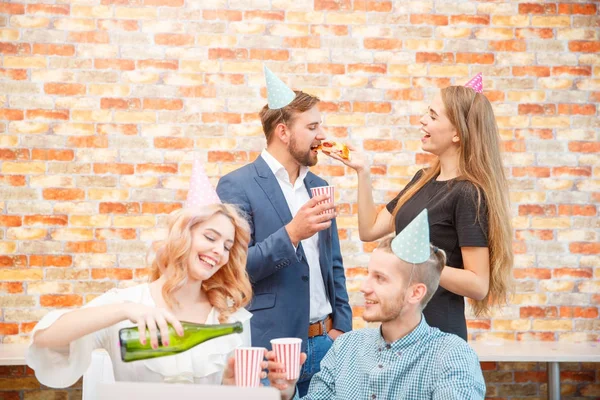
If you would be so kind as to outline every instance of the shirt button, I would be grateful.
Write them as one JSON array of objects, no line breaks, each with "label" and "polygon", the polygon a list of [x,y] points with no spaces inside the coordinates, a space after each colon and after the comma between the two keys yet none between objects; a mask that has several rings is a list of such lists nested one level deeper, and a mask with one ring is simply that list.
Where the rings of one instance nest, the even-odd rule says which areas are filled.
[{"label": "shirt button", "polygon": [[387,344],[386,343],[386,347],[385,345],[386,349],[390,349],[391,347],[391,345]]},{"label": "shirt button", "polygon": [[374,399],[376,399],[376,395],[374,394],[372,394],[371,398]]},{"label": "shirt button", "polygon": [[381,369],[384,367],[382,366],[384,365],[380,364],[377,366]]},{"label": "shirt button", "polygon": [[378,351],[382,351],[382,350],[381,346],[379,349],[378,347]]}]

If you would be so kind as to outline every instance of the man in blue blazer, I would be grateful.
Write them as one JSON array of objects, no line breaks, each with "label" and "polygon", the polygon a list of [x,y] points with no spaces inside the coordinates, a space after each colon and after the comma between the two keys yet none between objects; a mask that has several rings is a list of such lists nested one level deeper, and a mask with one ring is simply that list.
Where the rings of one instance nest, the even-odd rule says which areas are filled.
[{"label": "man in blue blazer", "polygon": [[308,358],[302,369],[298,386],[302,396],[307,392],[312,375],[319,371],[320,362],[337,336],[351,330],[352,317],[346,289],[344,270],[334,213],[330,204],[320,204],[327,196],[311,197],[311,188],[329,184],[308,170],[317,163],[317,147],[325,138],[321,125],[321,115],[317,108],[318,98],[302,92],[294,92],[292,102],[275,110],[266,105],[259,114],[267,140],[267,149],[253,162],[222,177],[216,190],[222,202],[238,205],[247,215],[251,228],[251,239],[247,264],[247,269],[253,285],[253,298],[248,308],[253,314],[251,321],[252,345],[271,349],[270,340],[283,337],[302,337],[302,351],[307,352]]}]

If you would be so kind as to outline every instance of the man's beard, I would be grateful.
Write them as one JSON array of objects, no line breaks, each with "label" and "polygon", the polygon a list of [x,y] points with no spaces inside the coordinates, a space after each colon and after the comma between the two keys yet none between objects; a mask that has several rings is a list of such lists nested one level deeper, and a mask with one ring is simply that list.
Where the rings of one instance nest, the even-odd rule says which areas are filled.
[{"label": "man's beard", "polygon": [[367,322],[389,322],[395,320],[400,317],[403,311],[405,306],[405,302],[406,288],[402,292],[400,299],[392,304],[389,304],[383,307],[380,302],[379,305],[380,310],[379,313],[372,316],[364,315],[363,313],[363,319]]},{"label": "man's beard", "polygon": [[316,157],[312,158],[312,151],[309,149],[304,152],[298,148],[297,143],[295,139],[295,134],[291,134],[290,141],[288,147],[288,151],[292,156],[299,164],[303,166],[310,167],[316,165],[318,160]]}]

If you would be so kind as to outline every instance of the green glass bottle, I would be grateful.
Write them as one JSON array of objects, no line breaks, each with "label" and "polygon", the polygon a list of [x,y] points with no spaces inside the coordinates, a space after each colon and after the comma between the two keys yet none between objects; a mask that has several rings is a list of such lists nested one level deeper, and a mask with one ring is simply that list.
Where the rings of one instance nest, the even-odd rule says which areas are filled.
[{"label": "green glass bottle", "polygon": [[173,327],[169,324],[169,335],[168,342],[169,346],[163,347],[161,335],[159,331],[157,332],[158,344],[158,349],[151,348],[149,331],[146,329],[146,345],[141,345],[140,340],[139,331],[137,327],[123,328],[119,330],[119,338],[122,361],[127,362],[172,355],[186,351],[199,344],[212,339],[231,334],[243,332],[243,327],[242,323],[238,322],[227,324],[218,324],[212,325],[198,324],[182,321],[181,323],[184,329],[184,336],[179,336]]}]

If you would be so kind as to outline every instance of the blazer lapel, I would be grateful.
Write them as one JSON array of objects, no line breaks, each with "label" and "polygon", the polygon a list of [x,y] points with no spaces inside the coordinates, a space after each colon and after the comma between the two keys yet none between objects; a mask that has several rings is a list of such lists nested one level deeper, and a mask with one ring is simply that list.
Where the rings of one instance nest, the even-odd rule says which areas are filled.
[{"label": "blazer lapel", "polygon": [[263,158],[259,156],[254,162],[257,173],[255,180],[265,193],[279,217],[284,225],[288,224],[292,220],[292,216],[289,207],[275,176]]}]

